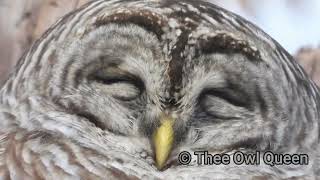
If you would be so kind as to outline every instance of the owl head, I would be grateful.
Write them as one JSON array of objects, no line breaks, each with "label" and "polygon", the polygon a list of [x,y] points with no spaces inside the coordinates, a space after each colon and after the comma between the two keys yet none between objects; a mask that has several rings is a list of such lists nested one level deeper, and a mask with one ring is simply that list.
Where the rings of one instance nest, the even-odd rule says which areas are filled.
[{"label": "owl head", "polygon": [[[17,65],[17,69],[5,86],[11,88],[4,93],[13,95],[14,99],[2,99],[9,104],[16,104],[34,96],[33,102],[38,102],[36,113],[49,115],[55,112],[55,122],[59,124],[59,128],[51,129],[55,125],[46,126],[31,122],[27,125],[31,129],[41,127],[56,131],[74,140],[87,147],[97,147],[94,140],[77,140],[81,137],[91,137],[92,139],[115,138],[114,144],[130,152],[134,149],[144,149],[153,157],[155,166],[160,170],[173,165],[171,160],[182,150],[206,150],[212,152],[221,152],[237,150],[271,150],[277,152],[304,152],[317,147],[319,138],[319,98],[318,89],[292,57],[274,40],[253,24],[230,12],[207,2],[187,0],[183,1],[173,0],[153,1],[110,1],[98,0],[90,3],[63,18],[50,28]],[[68,118],[58,118],[57,113],[67,115]],[[100,142],[99,147],[106,146]],[[37,98],[43,100],[40,104]]]}]

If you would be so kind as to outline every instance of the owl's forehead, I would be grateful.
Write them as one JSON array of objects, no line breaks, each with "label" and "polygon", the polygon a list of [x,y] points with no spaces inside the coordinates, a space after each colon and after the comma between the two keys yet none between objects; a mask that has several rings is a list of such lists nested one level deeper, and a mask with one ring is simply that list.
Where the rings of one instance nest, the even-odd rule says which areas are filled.
[{"label": "owl's forehead", "polygon": [[[55,48],[61,44],[66,47],[73,42],[76,44],[80,40],[93,32],[111,24],[125,24],[136,25],[144,29],[146,33],[154,34],[158,41],[165,59],[165,78],[169,88],[165,88],[169,93],[171,97],[178,92],[181,92],[181,88],[183,84],[183,69],[200,55],[211,54],[216,52],[229,53],[240,53],[246,56],[251,60],[260,60],[264,61],[269,60],[270,52],[281,52],[278,47],[271,38],[253,25],[240,17],[230,12],[207,2],[187,0],[163,0],[159,1],[153,0],[148,1],[142,0],[99,0],[92,1],[81,8],[66,16],[62,19],[48,31],[53,33],[45,33],[39,45],[47,44],[53,40],[57,43],[50,43],[50,46],[45,46],[46,50],[39,52],[29,52],[35,54],[46,54],[54,53]],[[45,58],[38,57],[45,64]],[[259,48],[263,50],[268,49],[268,51],[259,51]],[[58,60],[62,62],[68,61]],[[146,35],[145,38],[150,37]],[[153,65],[150,61],[149,64]]]},{"label": "owl's forehead", "polygon": [[[256,53],[257,49],[260,49],[252,44],[270,44],[275,50],[276,46],[272,39],[250,23],[238,16],[217,6],[206,2],[189,0],[156,0],[144,1],[140,0],[126,1],[121,0],[111,1],[100,0],[90,4],[85,8],[88,12],[82,20],[81,26],[86,29],[80,28],[79,33],[84,32],[109,23],[130,23],[138,25],[155,34],[161,42],[167,43],[169,52],[181,44],[190,45],[194,45],[195,41],[201,39],[211,39],[216,38],[215,41],[226,41],[230,44],[220,44],[220,46],[227,45],[229,49],[236,49],[248,54]],[[257,40],[262,41],[266,43],[256,43]]]},{"label": "owl's forehead", "polygon": [[111,1],[106,5],[104,0],[101,2],[102,6],[93,12],[84,32],[86,32],[111,23],[124,24],[134,24],[139,26],[151,33],[156,35],[161,45],[165,57],[171,61],[169,63],[168,74],[170,78],[171,86],[170,92],[175,92],[179,91],[182,79],[182,71],[185,64],[201,54],[207,53],[208,54],[218,51],[225,51],[225,50],[242,53],[251,59],[260,60],[262,59],[259,48],[254,45],[257,39],[256,35],[257,29],[249,23],[233,14],[218,7],[208,3],[200,1],[184,1],[168,0],[166,1]]},{"label": "owl's forehead", "polygon": [[210,3],[200,1],[184,0],[159,0],[143,1],[139,0],[129,1],[119,1],[110,1],[109,4],[104,4],[103,7],[93,12],[90,26],[93,22],[94,25],[104,25],[111,22],[120,23],[131,23],[139,25],[151,32],[156,34],[161,41],[170,41],[174,43],[182,39],[192,39],[207,38],[219,34],[232,37],[236,40],[242,40],[249,41],[253,44],[256,39],[260,39],[263,35],[262,41],[267,41],[268,44],[275,45],[269,37],[249,22],[234,14]]}]

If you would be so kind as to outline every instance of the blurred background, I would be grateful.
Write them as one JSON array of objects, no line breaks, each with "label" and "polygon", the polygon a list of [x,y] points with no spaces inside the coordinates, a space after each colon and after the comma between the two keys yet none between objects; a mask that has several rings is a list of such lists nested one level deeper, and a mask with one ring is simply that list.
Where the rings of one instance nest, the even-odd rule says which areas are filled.
[{"label": "blurred background", "polygon": [[[320,85],[320,4],[320,0],[207,0],[236,13],[244,17],[257,25],[279,42],[284,48],[288,50],[305,69],[318,85]],[[82,5],[91,0],[0,0],[0,85],[8,76],[8,74],[24,51],[26,51],[37,38],[52,24],[59,18]]]}]

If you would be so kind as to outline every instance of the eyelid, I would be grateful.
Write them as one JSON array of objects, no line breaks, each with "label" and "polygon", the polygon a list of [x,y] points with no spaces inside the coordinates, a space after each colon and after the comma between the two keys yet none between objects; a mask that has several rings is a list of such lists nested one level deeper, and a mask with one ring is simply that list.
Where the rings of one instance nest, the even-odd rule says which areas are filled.
[{"label": "eyelid", "polygon": [[222,99],[235,106],[243,107],[248,108],[250,107],[250,100],[249,96],[245,93],[240,91],[241,90],[234,90],[226,88],[215,88],[213,89],[208,89],[203,92],[201,96],[202,98],[208,96],[213,96]]},{"label": "eyelid", "polygon": [[[121,69],[116,67],[107,67],[94,72],[95,73],[90,76],[90,79],[100,84],[104,84],[102,85],[110,90],[105,92],[112,91],[112,88],[121,87],[121,86],[125,87],[129,87],[127,88],[120,88],[119,91],[115,91],[114,93],[108,92],[114,97],[118,99],[126,101],[135,99],[141,95],[144,90],[144,83],[139,77]],[[122,96],[119,94],[126,94],[122,92],[125,91],[129,89],[130,88],[136,88],[137,92],[136,95],[128,96]],[[134,90],[130,90],[130,92],[134,92]]]},{"label": "eyelid", "polygon": [[110,92],[112,96],[120,100],[127,101],[133,100],[140,96],[142,92],[142,91],[137,88],[134,84],[128,83],[115,83],[117,84],[113,84],[109,85],[108,90],[109,88],[109,94]]},{"label": "eyelid", "polygon": [[242,97],[246,97],[248,95],[243,95],[243,92],[236,92],[236,90],[234,90],[223,88],[220,88],[216,89],[210,89],[203,92],[200,100],[200,104],[201,111],[205,112],[210,117],[210,121],[214,119],[214,122],[218,122],[220,120],[238,120],[244,118],[243,114],[245,114],[251,111],[253,111],[251,103],[251,101],[246,98],[242,98]]},{"label": "eyelid", "polygon": [[94,76],[94,79],[99,82],[104,84],[109,85],[116,83],[125,82],[132,83],[130,82],[134,81],[134,79],[126,76],[116,76],[112,77],[108,76]]},{"label": "eyelid", "polygon": [[105,82],[106,84],[110,84],[118,82],[134,82],[136,81],[142,83],[142,80],[137,76],[119,68],[115,67],[106,67],[108,68],[103,68],[95,72],[91,77],[92,78],[96,80],[100,80]]}]

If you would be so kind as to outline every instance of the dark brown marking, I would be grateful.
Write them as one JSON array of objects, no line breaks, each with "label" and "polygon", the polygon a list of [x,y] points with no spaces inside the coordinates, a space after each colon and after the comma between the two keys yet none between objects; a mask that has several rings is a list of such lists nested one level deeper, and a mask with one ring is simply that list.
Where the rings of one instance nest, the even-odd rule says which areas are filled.
[{"label": "dark brown marking", "polygon": [[173,97],[175,92],[179,91],[179,85],[181,84],[182,80],[182,69],[185,56],[181,54],[184,50],[188,40],[188,36],[190,32],[191,31],[185,30],[180,36],[179,40],[177,42],[171,52],[172,59],[169,64],[169,68],[168,72],[170,79],[171,86],[170,91],[170,96]]},{"label": "dark brown marking", "polygon": [[109,23],[125,24],[129,23],[138,25],[138,26],[142,27],[148,31],[154,33],[160,40],[163,33],[162,28],[167,23],[162,16],[159,15],[155,13],[153,13],[147,10],[142,10],[138,11],[129,11],[117,13],[112,14],[112,15],[104,17],[104,16],[99,17],[94,24],[97,27],[105,25]]},{"label": "dark brown marking", "polygon": [[218,52],[229,53],[235,52],[238,53],[242,53],[247,56],[250,60],[258,60],[262,61],[262,59],[260,53],[257,49],[253,49],[247,41],[243,40],[236,39],[225,33],[219,33],[214,36],[206,38],[202,37],[202,40],[200,40],[198,49],[207,54]]},{"label": "dark brown marking", "polygon": [[[180,26],[175,28],[182,30],[180,35],[171,52],[171,61],[169,62],[169,66],[168,73],[170,80],[170,85],[171,83],[169,94],[170,92],[170,97],[172,97],[169,104],[172,106],[176,106],[178,101],[179,100],[173,98],[175,93],[180,91],[181,86],[182,82],[182,70],[184,62],[186,57],[184,53],[187,47],[185,46],[188,44],[189,38],[190,33],[195,29],[196,29],[197,25],[189,21],[186,21],[186,16],[190,19],[194,19],[195,17],[199,17],[196,13],[192,13],[188,12],[188,13],[181,11],[176,12],[172,13],[174,14],[170,14],[170,17],[180,20],[179,21]],[[170,31],[174,31],[177,29],[173,29]]]}]

